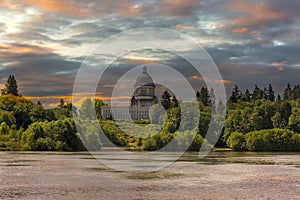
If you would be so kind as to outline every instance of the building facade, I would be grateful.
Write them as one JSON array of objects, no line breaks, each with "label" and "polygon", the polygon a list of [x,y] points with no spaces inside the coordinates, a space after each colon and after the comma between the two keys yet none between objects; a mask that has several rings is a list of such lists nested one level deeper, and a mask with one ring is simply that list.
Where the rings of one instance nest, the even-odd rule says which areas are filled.
[{"label": "building facade", "polygon": [[157,98],[155,95],[155,85],[152,78],[148,73],[146,67],[144,67],[142,73],[137,77],[136,82],[134,86],[134,93],[132,97],[130,106],[103,106],[101,110],[101,116],[106,119],[127,120],[146,120],[150,119],[150,108],[152,105],[157,103]]}]

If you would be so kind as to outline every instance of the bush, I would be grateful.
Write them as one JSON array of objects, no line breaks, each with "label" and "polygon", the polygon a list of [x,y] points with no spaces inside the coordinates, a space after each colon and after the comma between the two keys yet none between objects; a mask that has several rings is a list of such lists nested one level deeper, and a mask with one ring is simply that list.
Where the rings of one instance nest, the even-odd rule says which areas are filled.
[{"label": "bush", "polygon": [[186,131],[182,132],[177,132],[175,133],[177,144],[177,150],[183,150],[187,148],[188,151],[199,151],[202,145],[205,141],[203,137],[199,134],[196,133],[196,135],[191,131]]},{"label": "bush", "polygon": [[43,151],[47,150],[47,151],[51,150],[72,151],[81,151],[86,150],[82,143],[76,131],[74,123],[72,119],[63,119],[65,120],[60,120],[48,122],[36,122],[30,125],[27,130],[23,134],[22,139],[25,149],[30,150],[39,150]]},{"label": "bush", "polygon": [[246,150],[246,142],[244,134],[240,132],[233,132],[229,137],[226,142],[227,146],[228,146],[234,150],[235,151],[241,151]]},{"label": "bush", "polygon": [[299,134],[296,133],[287,129],[280,129],[276,128],[274,129],[270,129],[251,132],[246,134],[246,146],[248,150],[255,151],[299,151],[300,149],[300,139]]}]

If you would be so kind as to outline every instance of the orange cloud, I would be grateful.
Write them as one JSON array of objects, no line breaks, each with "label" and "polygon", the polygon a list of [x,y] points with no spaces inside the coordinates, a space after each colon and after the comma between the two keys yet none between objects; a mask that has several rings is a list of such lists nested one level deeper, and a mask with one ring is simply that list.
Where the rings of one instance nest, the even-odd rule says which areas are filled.
[{"label": "orange cloud", "polygon": [[237,28],[233,30],[232,31],[232,32],[237,33],[245,33],[249,31],[249,29],[244,27],[245,28]]},{"label": "orange cloud", "polygon": [[194,14],[198,9],[200,2],[199,0],[164,0],[162,1],[163,3],[161,10],[160,8],[160,13],[174,15],[181,16],[185,16]]},{"label": "orange cloud", "polygon": [[0,52],[6,52],[23,53],[38,53],[40,54],[47,53],[52,50],[51,49],[47,47],[39,46],[28,45],[22,44],[15,44],[10,43],[6,44],[0,44]]},{"label": "orange cloud", "polygon": [[0,7],[5,7],[9,9],[14,10],[19,8],[19,5],[13,3],[9,0],[4,0],[0,1]]},{"label": "orange cloud", "polygon": [[22,0],[29,5],[37,7],[42,10],[52,12],[56,12],[74,16],[82,16],[87,17],[96,16],[115,13],[126,16],[133,16],[139,14],[141,10],[140,6],[129,0],[125,0],[103,1],[83,1],[59,0]]},{"label": "orange cloud", "polygon": [[132,56],[125,56],[124,58],[129,60],[138,61],[151,62],[149,63],[153,62],[156,62],[161,60],[162,59],[151,57],[146,57]]},{"label": "orange cloud", "polygon": [[233,81],[223,79],[221,80],[213,80],[205,78],[200,77],[196,75],[194,75],[189,78],[199,80],[212,83],[226,83],[224,84],[228,83],[230,83]]},{"label": "orange cloud", "polygon": [[286,60],[279,62],[272,62],[270,65],[274,67],[280,72],[284,71],[284,66],[282,65],[287,64],[288,64],[288,61]]},{"label": "orange cloud", "polygon": [[199,80],[205,80],[203,78],[196,75],[194,75],[189,78]]},{"label": "orange cloud", "polygon": [[37,0],[39,1],[33,0],[24,0],[24,2],[30,5],[35,6],[43,10],[48,11],[55,12],[59,12],[72,15],[81,15],[85,13],[86,11],[79,7],[69,1],[61,0]]},{"label": "orange cloud", "polygon": [[175,28],[178,29],[196,29],[197,27],[198,26],[193,26],[180,24],[176,24]]},{"label": "orange cloud", "polygon": [[231,22],[235,25],[246,26],[255,26],[253,25],[265,26],[267,21],[268,22],[283,19],[287,17],[286,13],[282,12],[282,11],[265,4],[261,3],[250,2],[242,1],[234,1],[229,4],[229,8],[230,8],[235,11],[242,13],[242,15],[237,17],[233,18]]},{"label": "orange cloud", "polygon": [[224,80],[224,79],[219,82],[227,84],[225,83],[231,83],[233,81],[228,80]]},{"label": "orange cloud", "polygon": [[250,28],[243,27],[241,28],[236,28],[232,30],[233,33],[242,34],[247,34],[254,35],[258,34],[258,31],[249,29]]}]

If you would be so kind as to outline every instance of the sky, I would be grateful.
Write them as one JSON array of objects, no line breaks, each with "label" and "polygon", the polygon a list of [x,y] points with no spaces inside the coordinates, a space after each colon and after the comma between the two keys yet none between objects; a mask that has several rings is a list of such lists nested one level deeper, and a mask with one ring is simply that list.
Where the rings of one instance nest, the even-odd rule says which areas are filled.
[{"label": "sky", "polygon": [[[0,87],[3,88],[8,76],[12,73],[16,77],[22,95],[35,101],[39,100],[46,106],[57,106],[60,98],[71,101],[73,86],[76,74],[83,61],[95,47],[106,39],[116,34],[136,28],[153,27],[172,29],[187,35],[204,47],[216,64],[221,74],[227,91],[231,90],[236,83],[241,89],[253,89],[255,84],[263,88],[271,83],[276,92],[281,92],[288,83],[292,85],[300,83],[300,1],[290,0],[254,0],[248,1],[226,0],[158,0],[152,1],[138,0],[0,0]],[[119,66],[123,66],[137,60],[139,64],[166,59],[158,53],[150,59],[148,54],[144,53],[127,56]],[[99,88],[98,96],[106,100],[110,97],[105,90],[109,84]],[[198,75],[191,74],[188,78],[192,81],[198,79]],[[168,57],[168,62],[177,61]]]}]

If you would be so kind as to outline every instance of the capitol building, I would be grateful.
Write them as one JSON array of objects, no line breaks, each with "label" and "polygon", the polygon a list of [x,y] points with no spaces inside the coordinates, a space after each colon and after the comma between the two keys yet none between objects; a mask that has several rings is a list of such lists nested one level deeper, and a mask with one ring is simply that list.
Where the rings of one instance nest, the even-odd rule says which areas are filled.
[{"label": "capitol building", "polygon": [[146,67],[144,67],[142,73],[137,77],[136,82],[134,86],[134,92],[131,101],[130,106],[103,106],[101,109],[101,116],[106,119],[127,120],[146,120],[150,119],[150,107],[158,102],[157,98],[155,95],[155,85],[152,78],[148,73]]}]

